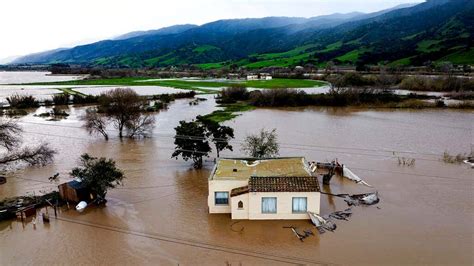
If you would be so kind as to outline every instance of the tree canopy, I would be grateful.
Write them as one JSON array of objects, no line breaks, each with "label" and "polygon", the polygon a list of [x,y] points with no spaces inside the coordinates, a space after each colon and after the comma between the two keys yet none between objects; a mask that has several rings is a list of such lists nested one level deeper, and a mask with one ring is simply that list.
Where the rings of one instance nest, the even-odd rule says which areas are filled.
[{"label": "tree canopy", "polygon": [[81,155],[80,162],[80,166],[73,169],[70,174],[71,176],[79,178],[90,188],[92,192],[96,193],[100,201],[105,200],[106,195],[109,189],[114,188],[119,185],[122,185],[122,182],[125,177],[123,172],[117,168],[115,161],[111,159],[93,157],[86,153]]},{"label": "tree canopy", "polygon": [[84,126],[90,134],[100,134],[107,140],[109,139],[109,135],[107,131],[107,126],[110,121],[119,132],[119,137],[123,138],[125,129],[128,138],[144,137],[148,136],[153,128],[155,123],[154,117],[146,113],[144,106],[146,101],[134,91],[128,88],[118,88],[106,92],[99,97],[99,107],[87,109],[86,114],[81,118],[84,122]]},{"label": "tree canopy", "polygon": [[245,139],[242,147],[242,151],[248,155],[254,158],[269,158],[277,156],[279,153],[279,145],[277,139],[276,129],[269,131],[264,130],[266,129],[261,129],[261,131],[257,134],[252,135],[248,135]]},{"label": "tree canopy", "polygon": [[180,156],[186,161],[192,159],[194,163],[194,168],[198,169],[202,168],[203,161],[202,158],[207,156],[212,151],[206,136],[206,127],[199,123],[195,121],[189,122],[184,121],[180,121],[180,125],[175,128],[176,134],[174,144],[176,145],[175,150],[172,155],[172,158],[177,158]]}]

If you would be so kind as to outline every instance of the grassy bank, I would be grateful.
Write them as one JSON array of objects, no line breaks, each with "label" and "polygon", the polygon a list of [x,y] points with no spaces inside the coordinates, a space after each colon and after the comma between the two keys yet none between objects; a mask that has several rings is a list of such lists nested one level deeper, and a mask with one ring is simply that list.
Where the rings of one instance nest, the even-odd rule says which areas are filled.
[{"label": "grassy bank", "polygon": [[249,81],[245,80],[240,81],[219,81],[197,80],[182,80],[178,79],[166,80],[156,80],[148,78],[115,78],[111,79],[97,79],[79,80],[56,82],[21,84],[22,85],[69,85],[73,86],[86,85],[129,86],[159,86],[190,90],[196,90],[204,92],[215,92],[205,88],[218,88],[231,86],[233,84],[239,84],[246,87],[265,89],[294,88],[300,88],[317,87],[325,85],[327,83],[321,81],[298,79],[284,79],[262,80],[253,80]]},{"label": "grassy bank", "polygon": [[225,108],[222,110],[217,110],[210,114],[203,116],[206,119],[208,119],[212,121],[220,123],[226,121],[231,120],[238,116],[239,116],[238,112],[242,112],[249,111],[255,109],[255,107],[249,105],[244,103],[236,103],[234,104],[227,104],[217,106]]}]

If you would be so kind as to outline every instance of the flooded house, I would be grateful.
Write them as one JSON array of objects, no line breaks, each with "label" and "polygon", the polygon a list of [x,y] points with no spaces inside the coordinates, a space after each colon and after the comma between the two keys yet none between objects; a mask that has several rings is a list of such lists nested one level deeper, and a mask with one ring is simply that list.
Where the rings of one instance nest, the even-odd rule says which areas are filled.
[{"label": "flooded house", "polygon": [[75,180],[65,183],[64,183],[58,186],[59,190],[59,194],[61,199],[68,202],[78,203],[82,201],[88,202],[92,201],[97,197],[91,191],[84,183],[79,180]]},{"label": "flooded house", "polygon": [[208,204],[210,213],[229,213],[233,219],[266,220],[281,219],[295,220],[302,219],[310,219],[308,212],[320,213],[320,187],[317,177],[312,175],[305,158],[301,157],[287,158],[263,159],[262,160],[250,159],[219,159],[208,180],[209,186]]}]

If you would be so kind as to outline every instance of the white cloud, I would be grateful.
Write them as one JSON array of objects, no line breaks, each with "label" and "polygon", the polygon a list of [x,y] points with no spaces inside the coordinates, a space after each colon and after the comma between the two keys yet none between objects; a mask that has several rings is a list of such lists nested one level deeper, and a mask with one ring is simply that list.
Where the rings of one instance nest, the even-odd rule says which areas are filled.
[{"label": "white cloud", "polygon": [[362,1],[344,0],[200,0],[178,0],[168,1],[146,0],[83,0],[79,1],[65,0],[1,0],[0,5],[0,58],[26,54],[82,43],[91,42],[137,30],[154,29],[171,25],[188,23],[201,24],[219,19],[274,16],[297,16],[308,17],[339,12],[344,13],[355,11],[369,12],[391,7],[398,4],[418,2],[422,0],[366,0]]}]

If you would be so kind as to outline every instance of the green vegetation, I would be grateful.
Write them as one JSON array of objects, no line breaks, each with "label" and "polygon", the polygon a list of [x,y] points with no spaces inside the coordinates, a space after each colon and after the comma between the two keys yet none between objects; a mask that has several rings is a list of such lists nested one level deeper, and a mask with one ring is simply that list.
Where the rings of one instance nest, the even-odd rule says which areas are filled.
[{"label": "green vegetation", "polygon": [[202,69],[203,70],[207,70],[223,68],[225,66],[225,62],[220,62],[216,63],[211,63],[197,64],[196,66]]},{"label": "green vegetation", "polygon": [[[39,83],[27,84],[30,85],[102,85],[131,86],[157,86],[170,87],[179,89],[194,90],[209,93],[216,91],[207,88],[215,88],[228,87],[229,85],[237,83],[247,87],[267,89],[290,88],[303,88],[323,86],[325,83],[320,81],[297,79],[283,79],[263,80],[241,81],[222,81],[190,80],[157,80],[146,78],[114,78],[110,79],[97,79],[79,80],[59,82]],[[72,89],[71,92],[75,92]]]},{"label": "green vegetation", "polygon": [[308,45],[304,45],[288,51],[279,53],[270,53],[257,55],[256,57],[261,60],[267,60],[285,58],[289,58],[308,53],[308,51],[313,50],[318,46],[314,44],[310,44]]},{"label": "green vegetation", "polygon": [[82,182],[97,196],[97,203],[101,203],[106,202],[105,198],[108,190],[120,185],[123,185],[123,180],[125,177],[123,171],[117,168],[115,161],[111,159],[93,157],[86,153],[80,156],[80,166],[73,169],[70,173],[71,176],[81,178]]},{"label": "green vegetation", "polygon": [[193,49],[193,52],[200,53],[208,52],[214,50],[219,50],[221,49],[215,46],[209,45],[201,45],[203,46],[199,46]]},{"label": "green vegetation", "polygon": [[404,58],[397,60],[390,63],[389,66],[407,66],[411,64],[411,59],[409,58]]},{"label": "green vegetation", "polygon": [[429,52],[438,51],[442,48],[441,47],[437,45],[442,41],[439,40],[425,40],[419,43],[418,42],[418,46],[417,50],[423,52],[427,53]]},{"label": "green vegetation", "polygon": [[449,61],[456,64],[472,64],[474,61],[474,48],[470,48],[469,50],[461,50],[446,56],[439,60],[440,61]]},{"label": "green vegetation", "polygon": [[326,48],[320,52],[328,52],[333,51],[339,49],[342,45],[343,44],[342,41],[341,41],[334,43],[326,46]]},{"label": "green vegetation", "polygon": [[247,87],[265,89],[272,89],[293,88],[305,88],[318,87],[326,85],[326,83],[319,81],[302,79],[275,79],[271,80],[254,80],[243,82],[242,84]]},{"label": "green vegetation", "polygon": [[350,63],[355,64],[359,58],[361,54],[369,50],[365,49],[356,49],[336,58],[338,60],[342,62]]},{"label": "green vegetation", "polygon": [[64,94],[73,95],[86,96],[86,94],[81,93],[72,89],[73,88],[60,88],[56,89],[59,90],[63,92]]},{"label": "green vegetation", "polygon": [[203,118],[212,121],[219,123],[226,121],[231,120],[240,115],[235,113],[239,112],[243,112],[248,111],[255,109],[256,108],[252,106],[245,103],[235,103],[233,104],[225,104],[217,106],[225,108],[222,110],[217,110],[210,114],[203,116]]}]

